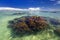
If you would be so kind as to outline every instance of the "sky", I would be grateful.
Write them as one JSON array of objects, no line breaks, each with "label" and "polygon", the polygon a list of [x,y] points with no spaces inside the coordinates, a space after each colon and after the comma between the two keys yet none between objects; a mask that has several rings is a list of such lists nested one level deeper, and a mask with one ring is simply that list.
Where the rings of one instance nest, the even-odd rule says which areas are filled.
[{"label": "sky", "polygon": [[23,8],[21,9],[26,8],[34,8],[38,7],[44,9],[45,10],[52,9],[56,9],[60,10],[60,0],[0,0],[0,7],[6,7],[19,8]]}]

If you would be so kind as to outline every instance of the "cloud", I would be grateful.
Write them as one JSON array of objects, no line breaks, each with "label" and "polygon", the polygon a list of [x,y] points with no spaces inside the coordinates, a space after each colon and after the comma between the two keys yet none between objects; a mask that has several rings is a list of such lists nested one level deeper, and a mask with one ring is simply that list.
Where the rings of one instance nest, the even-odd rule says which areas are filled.
[{"label": "cloud", "polygon": [[6,7],[0,7],[0,10],[4,10],[13,11],[45,11],[43,10],[47,11],[46,10],[51,11],[49,10],[53,11],[58,10],[60,9],[50,9],[52,8],[46,9],[48,8],[45,9],[45,7],[41,8],[43,7],[39,8],[41,7],[31,8],[24,9],[18,8]]},{"label": "cloud", "polygon": [[56,1],[55,5],[54,3],[55,6],[59,4],[60,4],[60,0],[58,1]]},{"label": "cloud", "polygon": [[17,8],[5,7],[0,7],[0,10],[9,10],[13,11],[11,10],[23,11],[28,11],[32,10],[33,11],[40,10],[40,8],[31,8],[25,9]]},{"label": "cloud", "polygon": [[28,8],[28,10],[37,11],[35,10],[40,10],[40,8]]},{"label": "cloud", "polygon": [[60,4],[60,1],[57,1],[57,4]]},{"label": "cloud", "polygon": [[0,10],[24,10],[22,9],[17,8],[5,7],[0,7]]}]

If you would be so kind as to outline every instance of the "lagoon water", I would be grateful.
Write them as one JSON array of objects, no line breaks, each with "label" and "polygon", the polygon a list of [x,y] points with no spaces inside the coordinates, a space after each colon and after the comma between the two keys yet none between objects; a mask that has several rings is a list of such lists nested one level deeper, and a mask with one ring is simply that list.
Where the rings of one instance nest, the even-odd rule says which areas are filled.
[{"label": "lagoon water", "polygon": [[24,16],[33,15],[40,16],[49,17],[53,18],[58,19],[60,20],[60,13],[56,13],[46,12],[47,13],[43,12],[34,12],[30,14],[26,14],[18,15],[12,15],[9,13],[7,14],[3,12],[2,14],[0,11],[0,40],[60,40],[60,37],[56,36],[53,31],[52,29],[47,31],[45,30],[42,34],[38,33],[37,35],[33,35],[33,34],[28,36],[20,37],[12,38],[11,34],[10,31],[11,33],[10,29],[7,28],[8,22],[9,20],[13,20],[14,18],[18,18]]}]

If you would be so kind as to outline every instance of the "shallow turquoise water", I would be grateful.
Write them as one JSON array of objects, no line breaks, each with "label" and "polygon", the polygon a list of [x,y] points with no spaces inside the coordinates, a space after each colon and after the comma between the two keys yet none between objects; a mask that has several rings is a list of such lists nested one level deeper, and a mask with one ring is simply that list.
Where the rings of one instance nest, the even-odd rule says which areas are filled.
[{"label": "shallow turquoise water", "polygon": [[[15,19],[13,18],[18,18],[22,16],[27,16],[25,15],[6,15],[0,14],[0,40],[60,40],[60,37],[56,36],[53,31],[53,29],[51,29],[43,31],[43,33],[40,33],[40,31],[37,35],[33,35],[33,34],[28,36],[20,37],[13,38],[11,37],[11,33],[10,29],[7,28],[8,22],[10,20]],[[60,13],[45,13],[39,12],[41,13],[33,13],[30,15],[35,15],[48,17],[59,19],[60,19],[59,16],[60,18]],[[27,15],[29,15],[28,13]],[[51,25],[51,27],[52,27],[52,26]]]},{"label": "shallow turquoise water", "polygon": [[31,14],[34,15],[43,16],[47,17],[56,18],[60,19],[60,13],[55,13],[45,12],[47,13],[43,12],[37,12],[39,13],[35,12]]}]

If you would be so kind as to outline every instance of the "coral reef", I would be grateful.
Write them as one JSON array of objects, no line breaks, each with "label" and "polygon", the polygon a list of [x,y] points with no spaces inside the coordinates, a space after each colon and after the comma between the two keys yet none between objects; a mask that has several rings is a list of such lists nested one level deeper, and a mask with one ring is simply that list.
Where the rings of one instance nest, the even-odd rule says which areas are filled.
[{"label": "coral reef", "polygon": [[48,26],[47,22],[46,21],[43,17],[37,16],[24,16],[20,18],[16,18],[13,20],[9,21],[9,27],[10,27],[16,31],[21,33],[30,32],[35,32],[43,30],[47,28]]}]

